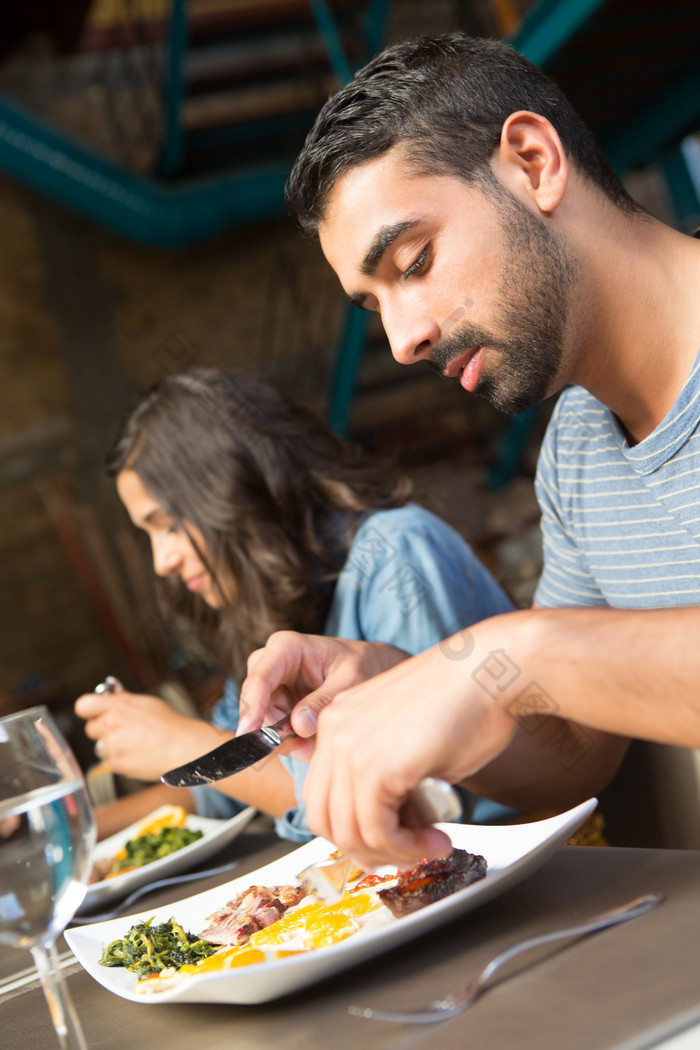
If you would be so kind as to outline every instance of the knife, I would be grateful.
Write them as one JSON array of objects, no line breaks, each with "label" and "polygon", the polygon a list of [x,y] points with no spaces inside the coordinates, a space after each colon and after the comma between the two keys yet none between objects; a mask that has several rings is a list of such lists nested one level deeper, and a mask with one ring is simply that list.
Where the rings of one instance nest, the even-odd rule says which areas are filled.
[{"label": "knife", "polygon": [[[278,722],[229,740],[207,754],[163,774],[160,780],[169,786],[180,787],[208,784],[237,773],[274,753],[282,742],[294,735],[289,715]],[[406,827],[418,828],[437,822],[453,822],[461,816],[462,808],[458,794],[449,783],[439,778],[426,777],[408,795],[399,811],[399,822]],[[298,878],[325,900],[336,901],[342,896],[352,864],[349,857],[342,855],[329,862],[322,862],[305,869]]]},{"label": "knife", "polygon": [[[211,783],[239,772],[273,754],[282,742],[295,735],[291,725],[291,716],[287,716],[279,722],[228,740],[212,751],[192,761],[165,773],[161,777],[161,781],[169,786],[186,787]],[[419,827],[438,822],[454,822],[461,814],[461,803],[458,795],[447,782],[438,778],[427,777],[407,797],[400,810],[400,822],[407,827]]]},{"label": "knife", "polygon": [[192,761],[165,773],[161,777],[161,781],[169,786],[184,787],[211,783],[239,772],[262,760],[275,751],[283,741],[295,735],[291,725],[290,715],[279,722],[228,740],[210,752]]}]

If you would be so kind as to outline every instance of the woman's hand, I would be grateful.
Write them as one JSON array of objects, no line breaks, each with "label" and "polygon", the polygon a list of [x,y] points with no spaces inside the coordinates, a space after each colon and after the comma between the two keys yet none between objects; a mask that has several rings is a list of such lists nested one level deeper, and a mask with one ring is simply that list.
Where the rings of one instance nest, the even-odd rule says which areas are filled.
[{"label": "woman's hand", "polygon": [[212,749],[233,734],[224,732],[199,719],[182,715],[160,698],[150,695],[121,692],[104,694],[85,694],[76,701],[75,710],[79,717],[86,719],[85,734],[96,743],[95,751],[99,758],[105,760],[115,773],[145,781],[157,781],[163,773]]}]

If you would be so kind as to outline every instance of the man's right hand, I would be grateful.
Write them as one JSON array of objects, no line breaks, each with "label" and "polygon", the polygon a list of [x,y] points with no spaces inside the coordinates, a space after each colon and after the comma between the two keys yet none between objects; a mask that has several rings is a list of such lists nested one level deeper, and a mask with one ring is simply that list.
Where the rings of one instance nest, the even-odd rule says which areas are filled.
[{"label": "man's right hand", "polygon": [[[265,647],[252,653],[248,661],[248,674],[241,688],[239,735],[276,721],[291,712],[294,731],[299,737],[310,738],[315,735],[318,713],[340,692],[394,666],[407,658],[406,652],[382,643],[340,639],[281,630],[271,635]],[[293,749],[294,756],[308,759],[313,749],[312,744]]]}]

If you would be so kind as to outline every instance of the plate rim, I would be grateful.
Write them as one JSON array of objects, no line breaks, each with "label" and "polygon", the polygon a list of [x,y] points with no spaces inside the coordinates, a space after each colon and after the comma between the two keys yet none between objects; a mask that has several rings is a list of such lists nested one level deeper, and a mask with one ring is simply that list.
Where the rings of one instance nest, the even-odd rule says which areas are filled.
[{"label": "plate rim", "polygon": [[[88,917],[91,910],[101,908],[126,896],[134,890],[147,883],[170,873],[177,874],[194,865],[203,853],[209,857],[219,843],[223,845],[243,831],[258,811],[255,807],[248,806],[233,816],[225,819],[204,817],[194,813],[188,813],[186,824],[194,830],[203,830],[205,834],[201,838],[162,858],[157,859],[141,867],[106,880],[101,880],[90,885],[75,915]],[[92,861],[117,850],[152,817],[165,807],[161,806],[130,825],[97,843],[92,855]]]}]

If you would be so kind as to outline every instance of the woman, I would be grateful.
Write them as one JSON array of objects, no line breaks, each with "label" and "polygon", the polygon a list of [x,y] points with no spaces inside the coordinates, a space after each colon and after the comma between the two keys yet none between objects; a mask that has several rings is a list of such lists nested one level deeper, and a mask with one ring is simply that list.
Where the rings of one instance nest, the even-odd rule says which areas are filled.
[{"label": "woman", "polygon": [[[87,720],[86,732],[115,773],[157,782],[162,772],[187,762],[233,736],[238,722],[238,688],[245,675],[247,657],[275,631],[284,629],[389,643],[413,655],[475,621],[512,609],[511,603],[462,538],[432,513],[408,501],[411,485],[333,435],[313,414],[289,401],[267,382],[200,366],[167,377],[147,392],[126,420],[108,458],[108,471],[134,524],[148,533],[164,611],[175,621],[188,620],[216,652],[227,674],[226,688],[213,713],[212,723],[182,716],[158,698],[124,692],[108,695],[86,694],[76,702],[76,712]],[[101,835],[108,834],[168,800],[207,815],[229,815],[245,803],[275,816],[278,833],[299,842],[309,837],[301,791],[307,765],[291,757],[276,757],[218,783],[216,788],[170,789],[159,784],[135,797],[122,799],[98,814]]]}]

